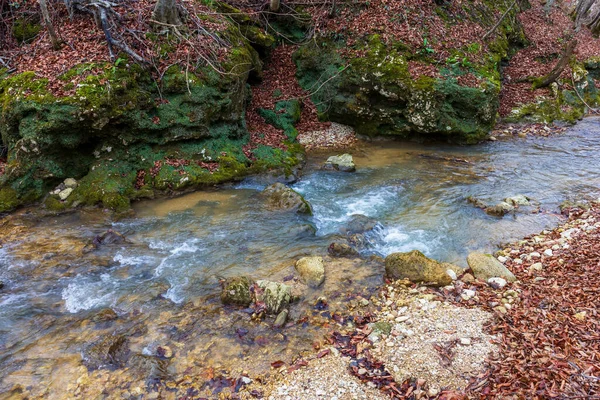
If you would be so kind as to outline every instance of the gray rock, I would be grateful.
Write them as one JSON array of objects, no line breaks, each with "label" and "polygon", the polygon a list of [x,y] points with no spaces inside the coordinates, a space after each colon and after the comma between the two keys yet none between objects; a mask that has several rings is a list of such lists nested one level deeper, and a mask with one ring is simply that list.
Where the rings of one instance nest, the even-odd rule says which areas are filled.
[{"label": "gray rock", "polygon": [[168,368],[170,361],[170,359],[140,354],[133,354],[128,361],[127,366],[133,375],[144,379],[149,383],[154,384],[167,379],[169,377],[168,372]]},{"label": "gray rock", "polygon": [[266,307],[267,313],[273,315],[277,315],[289,305],[292,295],[290,286],[282,283],[262,280],[256,282],[261,291],[258,291],[256,300],[260,302],[264,302]]},{"label": "gray rock", "polygon": [[336,156],[332,156],[328,158],[323,168],[329,169],[333,169],[345,172],[354,172],[356,169],[355,165],[353,161],[353,157],[349,154],[344,154]]},{"label": "gray rock", "polygon": [[243,276],[226,279],[221,294],[221,301],[227,305],[235,305],[247,307],[251,304],[252,300],[250,289],[253,283],[247,276]]},{"label": "gray rock", "polygon": [[503,216],[513,211],[514,211],[515,207],[512,205],[506,202],[501,202],[499,204],[485,208],[485,212],[490,215],[497,216]]},{"label": "gray rock", "polygon": [[325,277],[325,271],[323,259],[322,257],[315,256],[313,257],[305,257],[298,260],[295,265],[296,269],[300,275],[303,282],[312,287],[317,287],[321,285],[324,281]]},{"label": "gray rock", "polygon": [[90,369],[109,368],[118,368],[124,366],[127,360],[129,351],[128,351],[126,338],[122,335],[106,335],[82,349],[82,358],[84,365]]},{"label": "gray rock", "polygon": [[266,200],[266,207],[271,210],[282,210],[293,211],[302,214],[307,214],[312,215],[312,211],[308,202],[298,193],[282,183],[275,183],[263,190],[262,195]]},{"label": "gray rock", "polygon": [[345,234],[361,234],[371,230],[377,225],[377,220],[373,218],[360,214],[352,214],[349,221],[340,231]]},{"label": "gray rock", "polygon": [[513,282],[516,281],[516,277],[501,263],[493,256],[489,254],[477,253],[476,252],[468,255],[467,262],[473,273],[476,278],[485,281],[491,278],[498,277],[502,278],[509,282]]},{"label": "gray rock", "polygon": [[388,277],[394,279],[408,279],[413,282],[418,283],[423,283],[435,286],[444,286],[448,285],[452,282],[452,278],[446,273],[447,269],[445,265],[427,257],[417,250],[406,253],[394,253],[387,256],[385,260],[385,270]]},{"label": "gray rock", "polygon": [[282,327],[284,326],[288,316],[288,312],[289,313],[287,309],[283,309],[277,316],[274,323],[274,327]]}]

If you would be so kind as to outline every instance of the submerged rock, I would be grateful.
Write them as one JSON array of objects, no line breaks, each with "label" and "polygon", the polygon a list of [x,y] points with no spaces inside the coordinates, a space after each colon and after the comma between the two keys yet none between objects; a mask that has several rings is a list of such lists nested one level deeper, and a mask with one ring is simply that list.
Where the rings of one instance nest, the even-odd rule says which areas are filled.
[{"label": "submerged rock", "polygon": [[324,281],[325,277],[325,271],[323,257],[314,256],[312,257],[305,257],[298,260],[295,265],[296,269],[300,275],[303,282],[312,287],[317,287],[321,285]]},{"label": "submerged rock", "polygon": [[325,169],[332,169],[345,172],[354,172],[356,169],[353,159],[352,155],[348,154],[344,154],[336,156],[332,156],[328,158],[324,166]]},{"label": "submerged rock", "polygon": [[92,316],[91,320],[94,322],[105,322],[115,320],[119,317],[118,316],[112,309],[108,308],[107,308],[100,311],[93,316]]},{"label": "submerged rock", "polygon": [[345,243],[334,242],[329,245],[328,249],[328,253],[333,257],[356,257],[360,254],[354,248],[349,245]]},{"label": "submerged rock", "polygon": [[346,224],[341,230],[342,233],[347,234],[361,234],[371,230],[377,225],[377,220],[373,218],[360,214],[352,214],[349,220]]},{"label": "submerged rock", "polygon": [[385,260],[385,270],[388,277],[394,279],[408,279],[412,282],[419,283],[423,283],[436,286],[443,286],[448,285],[452,282],[452,278],[447,274],[447,264],[442,264],[435,260],[428,258],[418,250],[414,250],[406,253],[394,253],[387,256]]},{"label": "submerged rock", "polygon": [[528,197],[519,194],[515,196],[509,197],[504,200],[504,202],[509,204],[515,207],[522,206],[526,206],[530,205],[530,200]]},{"label": "submerged rock", "polygon": [[90,369],[109,368],[119,368],[125,365],[129,353],[125,336],[121,335],[107,335],[85,347],[82,351],[82,358],[84,365]]},{"label": "submerged rock", "polygon": [[252,303],[252,296],[249,288],[252,286],[252,281],[246,276],[228,278],[224,283],[220,298],[225,305],[235,305],[247,307]]},{"label": "submerged rock", "polygon": [[114,244],[118,244],[128,242],[125,236],[119,232],[112,229],[108,229],[107,231],[97,236],[93,240],[93,244],[97,246],[99,245]]},{"label": "submerged rock", "polygon": [[513,282],[516,281],[516,277],[501,263],[492,255],[474,252],[468,255],[467,260],[468,264],[476,278],[487,282],[490,278],[499,277],[504,279],[509,282]]},{"label": "submerged rock", "polygon": [[514,211],[515,207],[512,205],[506,202],[500,202],[500,203],[494,206],[487,207],[486,206],[485,211],[488,215],[497,216],[501,217],[513,211]]},{"label": "submerged rock", "polygon": [[291,291],[291,287],[283,283],[261,280],[256,282],[260,289],[262,289],[261,293],[257,293],[256,300],[258,302],[264,302],[266,307],[267,313],[273,315],[277,315],[289,305],[292,293]]},{"label": "submerged rock", "polygon": [[261,194],[266,198],[267,208],[271,210],[285,210],[294,211],[301,214],[307,214],[312,215],[312,211],[309,203],[298,193],[282,183],[276,183],[267,187]]},{"label": "submerged rock", "polygon": [[287,309],[283,309],[277,316],[273,325],[275,327],[283,327],[287,319],[289,311]]},{"label": "submerged rock", "polygon": [[148,384],[155,384],[168,378],[168,372],[167,370],[170,362],[168,358],[160,358],[158,357],[140,354],[133,354],[128,361],[127,366],[134,376],[137,376],[145,379]]}]

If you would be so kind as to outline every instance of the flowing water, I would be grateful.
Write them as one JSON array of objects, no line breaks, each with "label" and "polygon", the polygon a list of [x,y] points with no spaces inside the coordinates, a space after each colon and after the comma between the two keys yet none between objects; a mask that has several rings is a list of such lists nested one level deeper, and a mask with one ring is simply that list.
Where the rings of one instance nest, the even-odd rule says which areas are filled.
[{"label": "flowing water", "polygon": [[[383,266],[367,257],[417,249],[434,258],[464,266],[467,253],[476,250],[492,252],[500,245],[553,226],[560,222],[559,204],[566,200],[595,199],[600,196],[600,120],[588,118],[561,136],[492,142],[468,147],[391,142],[364,143],[353,154],[358,170],[351,174],[319,169],[328,154],[311,155],[300,179],[292,186],[312,204],[314,217],[267,211],[258,193],[267,185],[260,176],[213,190],[135,204],[135,216],[113,223],[101,211],[85,211],[57,217],[37,217],[36,212],[24,211],[4,219],[2,227],[0,310],[0,393],[43,398],[118,398],[124,391],[132,395],[149,390],[149,375],[154,374],[143,367],[88,369],[82,363],[82,351],[101,338],[116,334],[125,336],[130,354],[152,354],[156,346],[167,346],[174,354],[159,381],[173,382],[173,393],[193,395],[220,391],[217,375],[234,376],[245,370],[252,376],[269,370],[271,361],[282,360],[289,363],[298,352],[310,350],[326,331],[340,321],[335,314],[344,312],[358,296],[368,297],[382,282]],[[283,329],[272,329],[272,320],[251,321],[250,311],[221,306],[219,279],[239,275],[295,283],[293,262],[304,255],[326,255],[328,246],[340,233],[353,214],[363,214],[378,221],[362,251],[365,260],[328,260],[326,284],[318,290],[302,289],[302,301],[292,306],[289,325]],[[491,205],[519,193],[531,198],[534,206],[502,218],[489,216],[465,200],[471,195]],[[110,228],[126,235],[128,242],[102,245],[97,250],[89,246],[93,238]],[[327,296],[329,307],[314,309],[317,297]]]}]

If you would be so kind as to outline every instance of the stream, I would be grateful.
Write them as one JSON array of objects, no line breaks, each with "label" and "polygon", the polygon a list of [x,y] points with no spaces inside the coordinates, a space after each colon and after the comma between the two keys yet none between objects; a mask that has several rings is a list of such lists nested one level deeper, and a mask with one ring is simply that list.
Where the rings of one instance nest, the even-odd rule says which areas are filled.
[{"label": "stream", "polygon": [[[269,371],[274,360],[290,364],[297,354],[308,351],[363,297],[368,299],[383,282],[383,266],[373,257],[417,249],[432,258],[466,267],[466,257],[470,251],[494,252],[499,246],[557,225],[562,219],[558,206],[566,200],[574,201],[600,198],[600,120],[589,117],[560,136],[502,140],[467,147],[450,145],[381,141],[362,143],[352,153],[358,170],[354,174],[320,169],[330,152],[310,154],[299,180],[291,185],[313,206],[313,217],[266,210],[258,193],[267,186],[264,177],[251,177],[241,182],[181,196],[135,203],[135,216],[114,222],[101,210],[85,210],[54,217],[39,217],[35,210],[22,210],[1,220],[0,283],[0,399],[16,394],[33,398],[121,398],[124,392],[135,397],[166,383],[175,396],[216,394],[244,371],[251,377]],[[360,260],[326,258],[326,282],[320,289],[303,289],[300,301],[291,307],[288,325],[283,329],[272,329],[273,320],[252,321],[249,311],[221,305],[219,280],[240,275],[276,281],[295,282],[294,260],[307,255],[327,256],[327,246],[339,236],[353,214],[363,214],[379,222],[367,235]],[[81,362],[89,345],[116,334],[126,338],[126,364],[97,369]],[[536,207],[499,217],[490,216],[466,200],[470,195],[492,206],[519,193],[528,197]],[[90,249],[90,242],[109,228],[119,232],[128,239]],[[174,354],[157,364],[150,356],[161,346]],[[314,308],[316,300],[325,295],[328,306]]]}]

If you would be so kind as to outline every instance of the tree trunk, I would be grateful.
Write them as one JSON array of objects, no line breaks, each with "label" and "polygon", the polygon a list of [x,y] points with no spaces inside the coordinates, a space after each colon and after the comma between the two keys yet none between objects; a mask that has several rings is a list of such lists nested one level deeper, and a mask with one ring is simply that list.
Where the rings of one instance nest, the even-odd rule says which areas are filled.
[{"label": "tree trunk", "polygon": [[574,11],[575,18],[576,22],[576,29],[580,29],[582,25],[587,26],[592,32],[592,33],[597,35],[600,34],[600,0],[579,0],[576,5]]},{"label": "tree trunk", "polygon": [[545,76],[535,80],[533,84],[533,89],[543,88],[548,86],[555,81],[560,75],[564,69],[566,67],[577,44],[577,40],[573,38],[566,46],[561,57],[553,69],[549,74]]},{"label": "tree trunk", "polygon": [[156,22],[169,26],[169,25],[175,27],[182,25],[181,19],[177,5],[176,0],[158,0],[156,4],[152,15],[152,19]]},{"label": "tree trunk", "polygon": [[61,43],[54,29],[49,13],[47,6],[46,0],[38,0],[40,7],[43,21],[49,34],[51,41],[53,49],[56,50],[60,49]]}]

